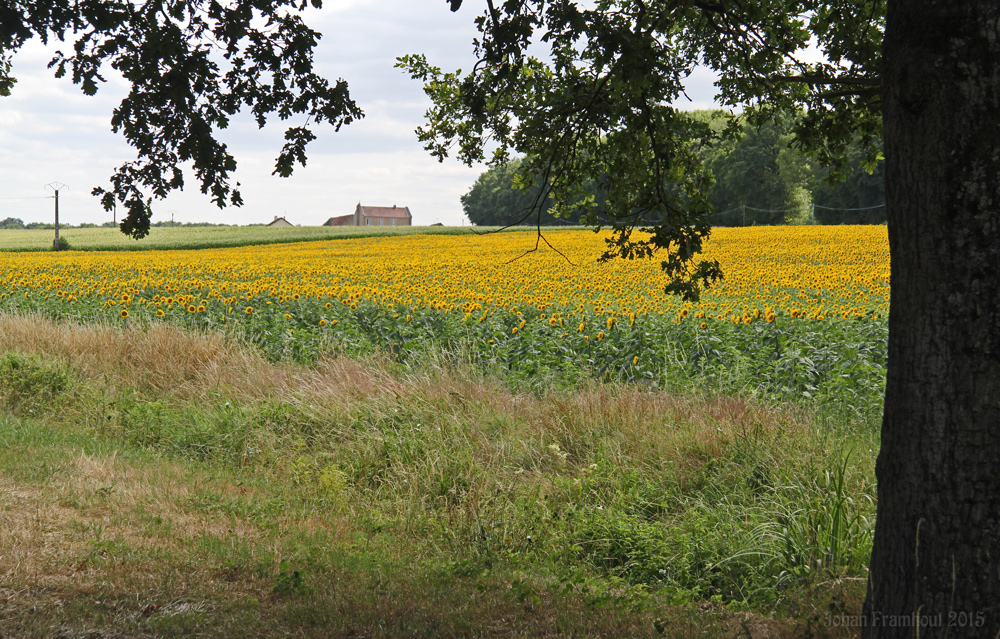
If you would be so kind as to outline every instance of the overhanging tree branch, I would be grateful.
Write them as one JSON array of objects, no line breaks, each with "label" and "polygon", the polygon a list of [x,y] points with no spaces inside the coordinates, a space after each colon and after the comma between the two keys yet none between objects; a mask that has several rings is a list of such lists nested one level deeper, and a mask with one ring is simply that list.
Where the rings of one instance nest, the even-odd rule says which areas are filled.
[{"label": "overhanging tree branch", "polygon": [[[168,4],[151,0],[140,5],[124,0],[88,1],[57,0],[46,3],[5,3],[0,9],[0,51],[9,54],[33,36],[45,41],[52,37],[73,42],[72,53],[57,51],[50,64],[59,78],[71,72],[71,80],[91,96],[105,80],[102,69],[108,64],[132,84],[130,91],[113,113],[112,125],[137,151],[137,160],[120,165],[108,186],[93,189],[107,211],[121,203],[128,212],[121,224],[122,231],[138,239],[148,234],[151,202],[185,186],[180,165],[190,161],[202,192],[220,207],[243,204],[238,185],[231,183],[237,160],[218,138],[234,116],[246,107],[260,128],[275,118],[282,120],[301,115],[305,124],[287,128],[284,145],[275,161],[275,174],[286,176],[306,161],[306,147],[315,137],[311,127],[328,122],[335,130],[364,116],[351,98],[345,80],[331,83],[314,72],[313,55],[321,34],[310,29],[296,13],[307,6],[304,0],[275,0],[266,4],[252,0],[182,0]],[[0,93],[10,85],[9,68],[0,67]],[[221,59],[209,53],[222,49]]]}]

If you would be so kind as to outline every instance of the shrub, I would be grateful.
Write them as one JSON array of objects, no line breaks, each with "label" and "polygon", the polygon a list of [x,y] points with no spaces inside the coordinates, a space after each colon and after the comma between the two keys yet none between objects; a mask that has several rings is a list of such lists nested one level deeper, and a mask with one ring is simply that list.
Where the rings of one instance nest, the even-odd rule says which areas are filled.
[{"label": "shrub", "polygon": [[0,361],[0,403],[16,411],[28,409],[32,413],[35,406],[52,402],[57,396],[70,387],[70,376],[66,370],[43,362],[37,358],[25,356],[15,353],[6,353]]}]

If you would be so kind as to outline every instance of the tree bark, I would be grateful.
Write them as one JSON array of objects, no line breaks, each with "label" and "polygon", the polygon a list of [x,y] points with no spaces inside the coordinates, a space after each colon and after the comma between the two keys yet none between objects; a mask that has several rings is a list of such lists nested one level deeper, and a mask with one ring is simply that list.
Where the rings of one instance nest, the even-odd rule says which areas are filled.
[{"label": "tree bark", "polygon": [[877,463],[878,513],[868,590],[862,617],[864,638],[908,637],[993,638],[1000,636],[1000,4],[995,0],[888,0],[882,81],[891,280],[889,355],[881,449]]}]

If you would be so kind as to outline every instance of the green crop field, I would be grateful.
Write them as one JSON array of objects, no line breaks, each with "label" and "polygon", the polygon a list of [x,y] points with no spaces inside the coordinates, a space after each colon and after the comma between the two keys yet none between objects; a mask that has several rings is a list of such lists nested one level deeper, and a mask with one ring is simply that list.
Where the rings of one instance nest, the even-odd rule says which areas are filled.
[{"label": "green crop field", "polygon": [[[389,235],[422,234],[459,234],[472,232],[471,227],[440,227],[422,226],[400,227],[312,227],[223,226],[219,227],[178,226],[174,227],[153,227],[146,238],[135,240],[124,235],[116,228],[70,228],[61,230],[60,237],[65,239],[72,250],[151,250],[213,248],[345,238],[374,237]],[[0,229],[0,251],[38,251],[51,249],[54,239],[54,229]],[[485,227],[475,229],[479,232],[486,232],[494,229]]]}]

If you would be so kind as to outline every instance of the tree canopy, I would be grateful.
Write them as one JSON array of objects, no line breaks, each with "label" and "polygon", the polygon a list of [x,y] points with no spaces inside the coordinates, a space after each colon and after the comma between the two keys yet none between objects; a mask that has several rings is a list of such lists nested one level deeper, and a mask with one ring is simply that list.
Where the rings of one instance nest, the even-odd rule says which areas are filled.
[{"label": "tree canopy", "polygon": [[[469,73],[443,71],[420,55],[405,56],[399,64],[424,84],[433,104],[418,135],[430,152],[442,159],[455,147],[461,161],[503,164],[515,153],[526,158],[520,169],[526,180],[537,175],[555,202],[554,213],[560,216],[574,210],[586,210],[585,221],[599,226],[596,197],[584,185],[594,185],[607,196],[600,206],[615,230],[604,258],[649,256],[669,247],[662,265],[672,281],[668,289],[692,298],[721,275],[717,263],[695,259],[710,228],[711,207],[706,195],[710,180],[696,147],[736,135],[737,124],[718,130],[673,106],[684,94],[684,81],[697,65],[706,65],[718,73],[719,98],[725,106],[743,107],[746,120],[757,127],[789,113],[806,113],[794,124],[794,143],[842,173],[849,146],[858,139],[868,164],[876,162],[880,126],[878,65],[885,10],[881,1],[834,2],[769,0],[752,3],[706,2],[702,0],[602,0],[585,6],[575,1],[489,0],[487,11],[476,19],[480,35],[474,43],[479,61]],[[801,54],[814,40],[826,59],[810,63]],[[649,230],[649,238],[632,235],[634,229]]]},{"label": "tree canopy", "polygon": [[[755,127],[741,120],[737,133],[701,149],[701,155],[714,180],[708,192],[714,211],[710,217],[714,225],[733,226],[813,221],[824,224],[885,223],[884,162],[880,159],[873,164],[866,162],[865,150],[856,138],[844,149],[843,162],[833,173],[803,149],[793,146],[796,117],[776,119]],[[721,128],[728,117],[723,111],[695,114],[707,118],[717,128]],[[876,140],[874,148],[881,149],[881,140]]]},{"label": "tree canopy", "polygon": [[[870,173],[864,163],[860,144],[855,140],[847,149],[845,171],[831,180],[828,170],[801,150],[791,147],[793,119],[786,118],[755,127],[741,121],[736,134],[698,148],[698,154],[714,180],[706,193],[713,209],[709,219],[713,226],[735,226],[815,222],[822,224],[885,223],[884,161],[879,160]],[[555,218],[550,211],[553,205],[551,197],[540,199],[541,187],[535,182],[525,185],[518,173],[522,159],[488,168],[461,199],[464,211],[474,225],[547,224],[580,224],[581,211],[571,210],[563,218]],[[690,116],[703,120],[717,131],[729,125],[729,114],[716,110],[689,112]],[[599,220],[604,194],[593,189],[589,189],[597,198]]]},{"label": "tree canopy", "polygon": [[[460,197],[465,214],[472,224],[484,226],[503,226],[529,224],[550,225],[579,224],[582,216],[579,210],[568,211],[557,217],[551,212],[554,202],[541,185],[534,181],[525,184],[519,172],[523,160],[519,158],[490,168],[483,172],[467,193]],[[602,194],[594,193],[599,201]]]},{"label": "tree canopy", "polygon": [[112,210],[118,201],[127,212],[119,228],[137,239],[148,234],[151,201],[184,186],[183,164],[190,162],[201,191],[220,207],[242,204],[239,186],[230,179],[238,163],[218,135],[239,111],[247,109],[260,128],[275,117],[282,120],[301,115],[303,124],[286,128],[285,143],[277,156],[274,174],[289,176],[296,164],[305,164],[307,144],[316,137],[310,126],[330,122],[336,129],[363,116],[342,79],[332,84],[314,72],[313,53],[321,35],[308,27],[297,13],[309,6],[320,7],[321,0],[190,0],[135,2],[128,0],[54,0],[50,2],[0,2],[0,96],[9,94],[16,84],[9,65],[14,52],[32,38],[69,44],[70,49],[59,49],[49,64],[59,78],[68,74],[87,96],[96,93],[111,68],[130,83],[130,91],[113,113],[111,124],[136,149],[137,158],[116,168],[108,186],[94,189],[106,210]]},{"label": "tree canopy", "polygon": [[467,193],[461,196],[461,201],[464,212],[473,225],[486,226],[503,226],[520,224],[537,217],[541,222],[541,217],[531,215],[532,211],[542,210],[543,217],[552,204],[551,199],[543,196],[540,185],[532,184],[527,188],[520,188],[515,181],[521,160],[517,159],[504,164],[492,167],[482,173]]}]

